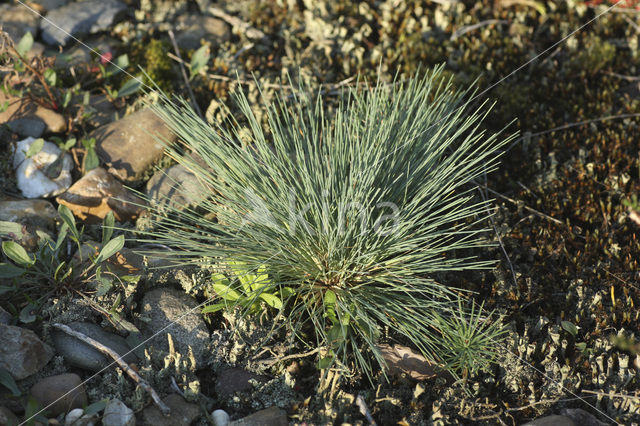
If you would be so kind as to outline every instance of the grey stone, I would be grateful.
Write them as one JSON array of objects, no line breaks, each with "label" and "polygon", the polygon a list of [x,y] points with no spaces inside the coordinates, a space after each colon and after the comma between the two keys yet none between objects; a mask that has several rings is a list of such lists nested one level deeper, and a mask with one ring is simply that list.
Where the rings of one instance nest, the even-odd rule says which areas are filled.
[{"label": "grey stone", "polygon": [[171,394],[162,400],[170,408],[171,414],[165,417],[155,405],[150,405],[142,411],[143,426],[188,426],[202,414],[198,405],[186,402],[182,397],[176,394]]},{"label": "grey stone", "polygon": [[88,172],[65,192],[56,198],[57,202],[70,208],[75,216],[86,222],[93,223],[100,222],[109,212],[113,212],[116,219],[121,222],[133,221],[145,210],[142,206],[145,202],[102,168],[98,167]]},{"label": "grey stone", "polygon": [[216,409],[218,410],[213,411],[211,415],[212,421],[213,419],[214,426],[227,426],[230,422],[230,418],[229,414],[225,411],[221,409]]},{"label": "grey stone", "polygon": [[64,425],[67,426],[95,426],[96,415],[88,415],[84,414],[84,410],[80,408],[76,408],[66,413]]},{"label": "grey stone", "polygon": [[12,317],[12,315],[3,308],[0,305],[0,324],[2,324],[9,325],[11,321]]},{"label": "grey stone", "polygon": [[567,408],[560,410],[561,414],[571,419],[576,425],[585,426],[606,426],[609,424],[598,420],[595,416],[584,410],[579,408],[574,409]]},{"label": "grey stone", "polygon": [[148,319],[141,325],[141,330],[147,339],[155,334],[159,333],[151,342],[152,346],[166,353],[169,349],[168,346],[167,333],[171,334],[176,350],[185,357],[188,353],[190,347],[191,347],[198,367],[203,367],[206,358],[209,333],[205,323],[200,314],[200,310],[196,308],[198,304],[193,298],[180,291],[169,288],[157,288],[146,293],[142,300],[141,314]]},{"label": "grey stone", "polygon": [[201,40],[204,40],[216,46],[230,39],[231,35],[231,30],[225,22],[219,19],[208,16],[194,15],[181,15],[176,21],[176,26],[178,30],[176,37],[176,42],[181,48],[188,49],[198,49],[201,45]]},{"label": "grey stone", "polygon": [[575,426],[575,423],[569,418],[565,416],[557,415],[551,415],[536,419],[523,425],[524,426]]},{"label": "grey stone", "polygon": [[288,420],[286,411],[274,406],[262,410],[243,418],[229,423],[229,426],[288,426]]},{"label": "grey stone", "polygon": [[24,117],[12,120],[8,125],[9,129],[13,132],[20,135],[25,136],[29,136],[37,138],[43,134],[46,127],[45,123],[41,119],[37,117]]},{"label": "grey stone", "polygon": [[23,36],[29,31],[35,38],[37,31],[39,17],[28,9],[21,5],[16,5],[6,4],[4,5],[0,5],[0,13],[3,31],[7,32],[14,42],[18,43]]},{"label": "grey stone", "polygon": [[52,10],[47,14],[47,20],[42,20],[40,24],[43,40],[50,45],[55,45],[59,44],[64,46],[71,38],[70,34],[74,36],[102,31],[108,29],[126,9],[126,5],[117,0],[88,0],[75,2]]},{"label": "grey stone", "polygon": [[265,382],[269,379],[265,376],[250,372],[241,368],[234,367],[221,369],[216,372],[216,378],[215,389],[218,397],[226,397],[231,396],[235,393],[251,390],[253,387],[249,380],[255,380],[259,382]]},{"label": "grey stone", "polygon": [[117,399],[111,399],[105,408],[102,420],[102,426],[134,426],[136,422],[134,412],[121,401]]},{"label": "grey stone", "polygon": [[16,380],[21,380],[35,373],[44,367],[49,361],[54,354],[50,347],[41,341],[33,331],[20,327],[0,324],[0,367],[7,369]]},{"label": "grey stone", "polygon": [[72,0],[31,0],[31,4],[39,5],[41,12],[47,12],[56,9],[69,3]]},{"label": "grey stone", "polygon": [[0,221],[14,222],[24,224],[30,224],[44,228],[53,229],[59,214],[51,203],[45,200],[35,199],[31,200],[0,201]]},{"label": "grey stone", "polygon": [[66,373],[45,378],[36,383],[31,389],[31,394],[40,404],[43,407],[54,404],[45,411],[49,416],[56,416],[63,413],[66,413],[75,408],[81,408],[87,404],[87,396],[81,379],[78,375],[70,373]]},{"label": "grey stone", "polygon": [[[98,371],[114,362],[112,358],[108,358],[96,349],[74,337],[67,334],[59,330],[55,330],[52,334],[53,340],[57,353],[63,356],[66,362],[77,367],[93,371]],[[126,363],[136,362],[137,358],[133,353],[127,353],[131,350],[125,339],[117,335],[105,331],[100,327],[94,324],[86,322],[74,322],[67,325],[72,329],[88,336],[92,338],[113,350],[121,356],[128,354],[123,358]]]},{"label": "grey stone", "polygon": [[164,145],[156,139],[172,144],[176,137],[156,114],[149,109],[144,109],[124,118],[101,127],[92,132],[90,136],[96,138],[96,151],[108,168],[108,171],[119,179],[130,184],[138,183],[149,169],[162,158],[164,151]]},{"label": "grey stone", "polygon": [[7,426],[15,426],[19,424],[20,422],[19,420],[14,413],[7,408],[3,406],[0,406],[0,425]]},{"label": "grey stone", "polygon": [[157,206],[168,205],[175,208],[180,208],[196,206],[207,196],[196,176],[182,165],[178,164],[173,166],[167,170],[158,170],[147,183],[146,188],[147,195]]}]

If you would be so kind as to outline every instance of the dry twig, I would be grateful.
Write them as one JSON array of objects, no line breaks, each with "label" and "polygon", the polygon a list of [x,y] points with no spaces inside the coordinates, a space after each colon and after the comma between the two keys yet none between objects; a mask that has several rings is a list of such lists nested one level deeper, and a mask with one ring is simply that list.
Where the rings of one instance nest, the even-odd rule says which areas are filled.
[{"label": "dry twig", "polygon": [[162,401],[154,389],[134,370],[114,351],[106,346],[82,333],[78,332],[63,324],[58,323],[54,323],[53,326],[58,329],[88,344],[106,355],[110,356],[132,379],[148,393],[149,393],[153,401],[162,413],[166,416],[170,415],[171,411],[169,407]]}]

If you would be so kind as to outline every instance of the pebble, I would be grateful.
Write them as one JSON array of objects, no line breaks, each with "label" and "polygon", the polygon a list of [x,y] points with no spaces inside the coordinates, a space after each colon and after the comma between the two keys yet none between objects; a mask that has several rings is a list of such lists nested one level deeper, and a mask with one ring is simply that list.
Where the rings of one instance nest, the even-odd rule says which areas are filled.
[{"label": "pebble", "polygon": [[227,426],[230,422],[230,418],[229,414],[225,411],[221,409],[216,409],[218,410],[213,411],[211,415],[214,425],[215,426]]},{"label": "pebble", "polygon": [[128,184],[135,184],[141,181],[147,171],[164,156],[164,147],[162,143],[158,142],[157,138],[168,143],[173,143],[176,137],[163,122],[153,111],[147,108],[134,113],[126,117],[101,127],[93,131],[90,136],[96,138],[96,152],[108,168],[109,173]]},{"label": "pebble", "polygon": [[0,367],[7,369],[16,380],[21,380],[37,372],[45,366],[53,356],[53,351],[47,344],[43,343],[33,331],[23,328],[15,326],[0,324]]},{"label": "pebble", "polygon": [[145,210],[141,205],[145,203],[141,198],[137,197],[132,191],[126,188],[103,168],[99,167],[88,172],[65,192],[57,197],[56,201],[69,207],[75,216],[88,223],[99,223],[112,210],[116,219],[121,222],[134,221]]},{"label": "pebble", "polygon": [[[168,349],[167,333],[171,334],[176,350],[181,354],[186,357],[191,346],[198,367],[203,367],[208,353],[207,348],[209,340],[209,332],[197,306],[196,300],[183,292],[170,288],[157,288],[148,292],[143,296],[141,314],[149,319],[141,325],[141,330],[147,338],[156,333],[161,332],[151,341],[153,346],[166,353]],[[159,331],[170,325],[165,331]]]},{"label": "pebble", "polygon": [[43,147],[40,152],[29,158],[26,158],[25,153],[31,145],[36,139],[31,136],[17,143],[16,149],[13,155],[13,166],[16,172],[17,185],[23,195],[27,198],[51,197],[65,191],[72,183],[71,172],[73,164],[70,154],[64,154],[61,169],[56,177],[51,178],[45,174],[46,168],[54,162],[62,151],[53,143],[45,141]]},{"label": "pebble", "polygon": [[66,426],[95,426],[95,415],[85,415],[83,409],[79,408],[75,408],[67,413],[64,424]]},{"label": "pebble", "polygon": [[54,133],[59,133],[66,130],[66,121],[62,115],[50,109],[39,105],[27,98],[20,98],[0,92],[0,105],[7,103],[8,105],[7,109],[0,113],[0,123],[5,123],[14,132],[22,136],[40,137],[46,131]]},{"label": "pebble", "polygon": [[176,394],[171,394],[162,400],[170,408],[171,414],[165,417],[155,405],[151,405],[145,408],[142,413],[143,426],[188,426],[201,415],[200,406],[186,402],[182,397]]},{"label": "pebble", "polygon": [[134,412],[121,401],[117,399],[111,399],[105,408],[102,420],[102,426],[134,426],[136,423]]},{"label": "pebble", "polygon": [[0,221],[14,222],[24,224],[30,224],[37,227],[41,227],[47,229],[54,229],[58,218],[58,214],[54,206],[49,201],[38,199],[28,200],[0,201]]},{"label": "pebble", "polygon": [[[74,337],[67,334],[59,330],[52,331],[52,337],[57,353],[63,356],[68,363],[74,366],[88,370],[94,371],[98,371],[115,361],[109,357],[108,358],[96,349]],[[130,348],[125,339],[120,336],[105,331],[100,327],[94,324],[86,322],[72,322],[67,325],[72,329],[82,333],[92,338],[115,351],[121,356],[129,352]],[[128,363],[133,363],[137,361],[137,357],[132,353],[130,353],[124,357],[124,361]]]},{"label": "pebble", "polygon": [[[70,373],[66,373],[45,378],[36,383],[31,389],[31,395],[40,403],[41,407],[45,407],[50,404],[54,404],[46,410],[47,414],[51,416],[56,416],[63,413],[66,413],[75,408],[81,408],[87,404],[87,398],[84,386],[81,379],[77,374]],[[58,398],[62,399],[54,403]]]},{"label": "pebble", "polygon": [[261,375],[236,367],[219,369],[216,373],[216,377],[215,390],[218,397],[226,397],[231,396],[235,393],[251,390],[253,387],[250,381],[255,380],[259,382],[265,382],[268,380],[268,376]]},{"label": "pebble", "polygon": [[178,164],[173,166],[167,170],[158,170],[147,183],[146,188],[146,192],[151,202],[157,205],[168,205],[174,208],[183,208],[195,206],[201,202],[207,195],[202,188],[202,184],[198,181],[197,177],[182,165]]},{"label": "pebble", "polygon": [[287,412],[275,406],[273,406],[262,410],[243,418],[229,423],[229,426],[288,426]]},{"label": "pebble", "polygon": [[71,35],[76,36],[88,33],[94,33],[105,30],[110,28],[119,15],[127,9],[126,5],[117,0],[88,0],[86,1],[76,2],[53,9],[47,15],[47,20],[41,20],[40,25],[43,40],[50,45],[64,45],[71,39]]},{"label": "pebble", "polygon": [[208,16],[192,15],[180,15],[176,21],[176,27],[178,30],[176,37],[176,41],[179,46],[184,49],[198,49],[201,45],[201,39],[210,42],[216,47],[231,38],[231,31],[228,25],[222,20]]}]

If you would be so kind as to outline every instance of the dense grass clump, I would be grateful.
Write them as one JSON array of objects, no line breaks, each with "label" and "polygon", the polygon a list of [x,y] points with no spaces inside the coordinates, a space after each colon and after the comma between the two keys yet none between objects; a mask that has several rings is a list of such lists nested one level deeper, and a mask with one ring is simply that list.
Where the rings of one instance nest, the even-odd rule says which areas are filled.
[{"label": "dense grass clump", "polygon": [[253,114],[247,99],[240,91],[235,98],[243,119],[209,126],[183,102],[179,106],[166,99],[154,108],[178,136],[183,144],[167,148],[171,156],[195,174],[201,183],[201,192],[210,196],[196,209],[173,208],[155,211],[157,221],[153,239],[177,249],[166,254],[181,262],[208,262],[225,267],[228,274],[213,274],[213,288],[221,298],[210,312],[228,302],[244,308],[244,312],[255,312],[256,301],[279,310],[276,321],[309,345],[322,348],[319,366],[354,366],[369,376],[376,361],[384,365],[375,344],[385,326],[396,336],[404,336],[430,359],[447,364],[453,371],[464,375],[486,367],[495,355],[495,341],[503,334],[498,324],[489,322],[475,307],[466,312],[456,290],[434,280],[434,273],[485,268],[492,264],[460,254],[488,244],[479,224],[489,215],[486,203],[474,201],[472,180],[497,166],[497,151],[506,141],[479,131],[479,124],[489,110],[484,104],[471,111],[468,91],[455,91],[438,68],[421,78],[347,92],[329,117],[325,112],[322,96],[310,96],[304,87],[263,106],[268,114],[268,134]]}]

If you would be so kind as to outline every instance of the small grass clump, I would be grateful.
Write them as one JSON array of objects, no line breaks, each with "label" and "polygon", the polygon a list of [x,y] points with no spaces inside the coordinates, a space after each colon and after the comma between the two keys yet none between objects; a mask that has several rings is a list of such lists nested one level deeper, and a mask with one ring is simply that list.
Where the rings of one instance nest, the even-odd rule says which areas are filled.
[{"label": "small grass clump", "polygon": [[[479,225],[488,217],[487,202],[474,201],[472,180],[496,167],[499,148],[509,141],[479,131],[479,125],[489,109],[485,103],[471,110],[469,91],[454,90],[439,67],[419,78],[344,93],[332,114],[327,113],[321,95],[311,96],[303,86],[266,104],[268,132],[255,117],[246,97],[239,91],[235,96],[243,121],[233,118],[212,127],[197,116],[185,102],[176,105],[167,98],[153,109],[179,137],[182,144],[167,147],[169,154],[198,177],[202,192],[210,195],[196,210],[179,206],[169,211],[154,211],[156,227],[149,237],[176,250],[164,253],[180,263],[213,264],[227,273],[213,275],[214,289],[221,299],[207,311],[217,311],[223,303],[255,312],[256,301],[277,312],[275,322],[320,352],[319,368],[337,367],[366,374],[372,379],[375,364],[386,365],[376,345],[385,327],[396,337],[410,341],[430,360],[447,365],[454,373],[465,376],[487,367],[494,358],[503,329],[474,305],[462,301],[459,291],[435,280],[436,273],[487,268],[494,263],[475,259],[469,250],[489,245]],[[246,276],[256,277],[255,283],[247,282]]]}]

